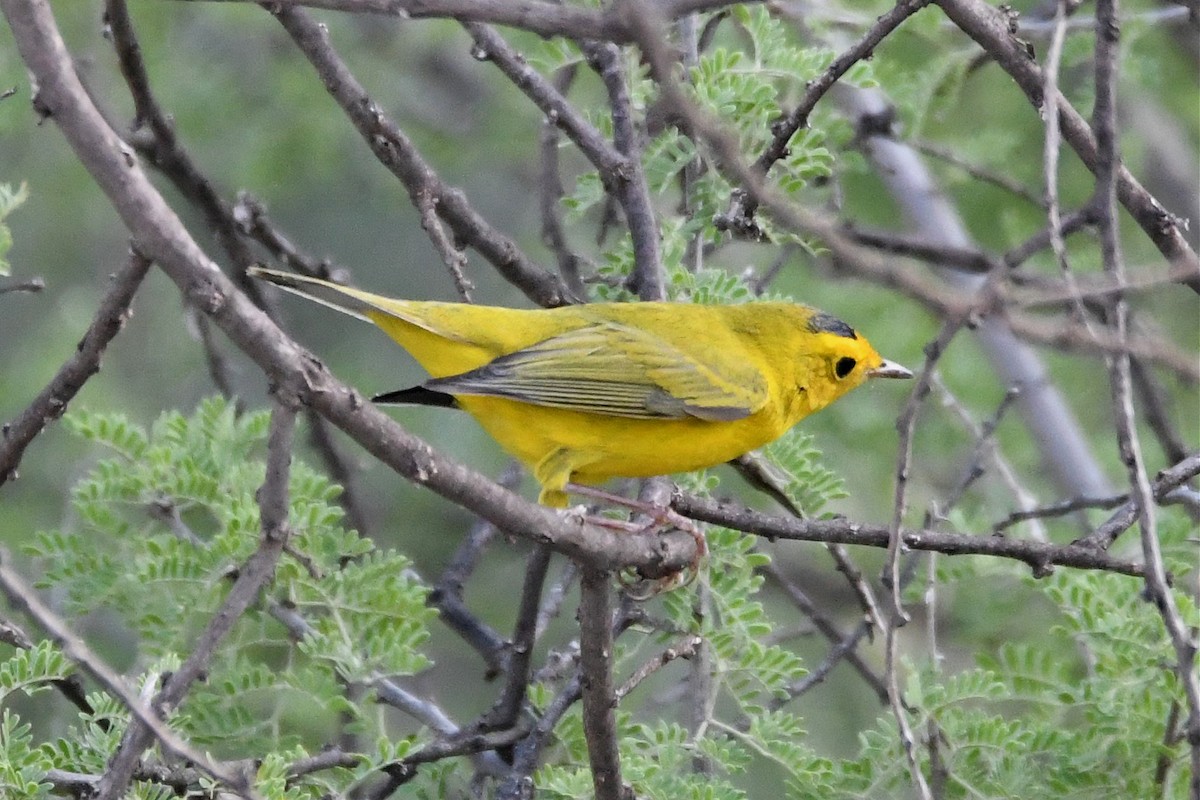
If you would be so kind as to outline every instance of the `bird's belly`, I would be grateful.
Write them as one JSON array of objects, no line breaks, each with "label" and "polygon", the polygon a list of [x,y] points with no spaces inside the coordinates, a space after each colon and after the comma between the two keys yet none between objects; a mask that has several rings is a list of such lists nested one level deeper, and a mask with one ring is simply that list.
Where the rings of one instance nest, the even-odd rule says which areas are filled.
[{"label": "bird's belly", "polygon": [[536,406],[498,398],[461,396],[458,401],[505,450],[532,468],[549,455],[567,450],[576,466],[571,479],[589,485],[618,477],[638,478],[696,470],[723,463],[782,435],[787,427],[771,415],[760,413],[737,421],[710,421],[695,419],[631,419]]}]

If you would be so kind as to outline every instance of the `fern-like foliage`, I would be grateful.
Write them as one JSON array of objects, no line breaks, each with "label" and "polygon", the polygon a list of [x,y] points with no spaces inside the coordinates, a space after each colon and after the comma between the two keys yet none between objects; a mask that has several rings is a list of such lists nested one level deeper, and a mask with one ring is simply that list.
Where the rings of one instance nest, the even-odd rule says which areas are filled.
[{"label": "fern-like foliage", "polygon": [[[218,757],[261,756],[260,790],[269,797],[318,797],[344,789],[355,773],[350,770],[326,770],[310,780],[286,782],[283,767],[329,743],[346,724],[369,741],[389,739],[381,717],[363,712],[372,705],[348,700],[346,686],[369,687],[377,677],[413,674],[431,663],[422,652],[431,612],[425,605],[426,588],[413,575],[408,560],[340,527],[344,513],[335,503],[339,488],[299,461],[292,466],[289,549],[260,602],[241,618],[170,723],[188,739]],[[233,571],[258,547],[260,537],[259,512],[254,497],[266,471],[261,458],[269,417],[262,412],[238,416],[228,402],[212,398],[190,416],[169,412],[148,431],[120,415],[77,412],[66,418],[70,429],[109,451],[76,485],[72,500],[80,523],[74,529],[41,532],[25,551],[43,567],[41,586],[55,591],[69,616],[101,614],[137,641],[129,673],[150,681],[178,666],[227,593]],[[126,711],[101,695],[92,697],[93,713],[81,713],[67,736],[41,746],[41,766],[102,775],[127,722]],[[69,663],[45,642],[0,662],[0,702],[12,692],[30,694],[71,673]],[[19,765],[28,728],[9,721],[6,765]],[[282,607],[300,618],[305,626],[299,635],[271,614]],[[17,791],[15,766],[6,775],[4,797],[36,797],[28,788]],[[139,783],[136,796],[153,797],[161,788]],[[389,745],[379,757],[394,757],[396,745]],[[364,770],[381,763],[364,756]]]}]

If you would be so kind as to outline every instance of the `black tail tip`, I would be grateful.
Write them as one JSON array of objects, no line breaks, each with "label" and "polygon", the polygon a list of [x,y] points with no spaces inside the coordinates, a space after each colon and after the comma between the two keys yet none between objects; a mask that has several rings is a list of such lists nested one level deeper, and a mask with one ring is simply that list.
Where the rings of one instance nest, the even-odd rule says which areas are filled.
[{"label": "black tail tip", "polygon": [[408,388],[384,393],[372,397],[372,402],[380,404],[398,404],[453,408],[459,408],[458,402],[455,397],[449,394],[432,390],[421,385]]}]

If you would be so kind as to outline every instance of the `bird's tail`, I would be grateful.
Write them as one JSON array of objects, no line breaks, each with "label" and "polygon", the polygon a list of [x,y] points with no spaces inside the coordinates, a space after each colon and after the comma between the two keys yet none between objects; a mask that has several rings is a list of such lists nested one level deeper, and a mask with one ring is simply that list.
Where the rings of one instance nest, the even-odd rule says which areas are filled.
[{"label": "bird's tail", "polygon": [[346,314],[371,322],[368,312],[372,311],[396,314],[395,310],[387,307],[398,302],[392,300],[318,278],[254,266],[248,269],[248,274],[256,278],[267,281],[281,288]]}]

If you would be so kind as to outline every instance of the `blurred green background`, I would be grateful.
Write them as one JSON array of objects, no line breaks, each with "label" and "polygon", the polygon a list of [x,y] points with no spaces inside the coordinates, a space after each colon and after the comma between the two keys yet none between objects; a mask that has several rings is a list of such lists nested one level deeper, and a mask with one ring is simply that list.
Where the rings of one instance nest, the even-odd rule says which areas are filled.
[{"label": "blurred green background", "polygon": [[[179,137],[228,203],[245,190],[265,203],[274,222],[304,250],[350,268],[356,285],[386,294],[423,299],[456,299],[454,285],[430,245],[402,186],[376,162],[279,25],[260,8],[234,3],[133,2],[131,9],[158,100],[175,119]],[[543,116],[490,65],[471,58],[469,37],[454,23],[324,14],[336,46],[379,105],[400,124],[446,181],[462,187],[480,212],[550,269],[554,258],[539,241],[537,142]],[[120,222],[50,121],[40,123],[30,108],[30,88],[7,27],[0,26],[0,90],[17,87],[16,95],[0,102],[0,183],[29,183],[30,200],[11,216],[13,280],[44,278],[44,292],[0,294],[0,420],[12,419],[48,381],[82,336],[110,274],[126,259],[127,236]],[[872,65],[876,78],[898,105],[902,134],[938,143],[1040,191],[1042,121],[999,68],[974,60],[975,48],[937,13],[923,12],[877,50]],[[1123,37],[1124,154],[1130,167],[1197,229],[1198,65],[1188,27],[1129,24]],[[134,315],[73,405],[123,412],[145,425],[169,408],[187,412],[214,390],[197,336],[172,282],[152,271],[134,304]],[[895,418],[908,396],[905,385],[866,386],[803,424],[850,490],[831,510],[859,519],[882,522],[890,517],[896,449]],[[775,288],[842,317],[867,334],[887,357],[916,368],[939,320],[891,291],[830,273],[819,261],[797,255],[786,264]],[[375,539],[408,552],[428,581],[437,576],[471,521],[463,510],[409,485],[344,440]],[[314,305],[282,300],[289,328],[342,378],[368,395],[420,381],[420,370],[379,332]],[[18,480],[3,487],[0,539],[12,548],[38,530],[71,524],[68,488],[91,456],[86,446],[53,424],[28,449]],[[975,642],[998,641],[1045,624],[1020,582],[1002,574],[974,588],[985,599],[944,600],[950,659],[967,657],[952,644],[960,633]],[[54,9],[85,83],[120,131],[133,113],[95,2],[62,2]],[[1042,211],[951,168],[935,165],[976,240],[995,253],[1011,248],[1043,225]],[[934,402],[922,417],[915,448],[913,519],[963,477],[972,437]],[[1102,364],[1090,356],[1046,352],[1046,359],[1115,483],[1121,482]],[[402,425],[483,473],[498,475],[507,460],[469,418],[432,409],[395,410]],[[503,631],[510,626],[526,548],[522,542],[492,548],[469,589],[467,602]],[[445,690],[479,683],[479,660],[452,635],[436,635],[427,687],[463,720],[487,706],[490,696]],[[947,384],[980,422],[990,417],[1005,392],[968,335],[958,337],[940,365]],[[898,210],[860,156],[838,152],[837,195],[846,219],[896,228]],[[1200,349],[1200,318],[1194,293],[1166,285],[1135,297],[1137,319],[1192,353]],[[824,690],[801,699],[802,713],[872,720],[881,710],[850,671],[842,667]],[[1013,413],[999,427],[1003,451],[1043,502],[1059,499],[1041,471],[1037,449]],[[787,569],[800,572],[815,595],[836,603],[845,591],[823,552],[813,545],[780,547]],[[987,478],[964,500],[962,519],[976,532],[1014,508],[1009,497]],[[1078,33],[1068,40],[1063,80],[1079,108],[1088,108],[1090,36]],[[468,275],[480,303],[527,306],[528,301],[473,253]],[[1165,378],[1175,421],[1191,448],[1200,440],[1200,402],[1195,387]],[[266,403],[266,382],[256,368],[221,340],[241,394],[252,407]],[[736,272],[767,267],[777,254],[773,247],[724,248],[710,263]],[[1162,269],[1158,253],[1126,218],[1122,239],[1131,272]],[[1064,204],[1071,208],[1089,196],[1092,181],[1072,156],[1063,155]],[[857,724],[811,725],[812,733],[836,755],[852,751]],[[223,257],[201,220],[160,176],[156,181],[218,263]],[[596,256],[594,217],[570,228],[573,245]],[[1099,269],[1096,247],[1072,239],[1074,266],[1087,273]],[[599,98],[596,78],[585,74],[572,98]],[[810,638],[797,646],[817,663],[827,643]],[[1147,431],[1147,458],[1152,471],[1166,465]],[[582,162],[565,149],[564,174],[568,184]],[[868,575],[876,574],[879,553],[857,553]],[[536,52],[538,40],[506,31],[510,41]],[[842,27],[826,20],[816,30],[837,40]],[[1056,269],[1044,253],[1034,269],[1052,277]],[[1157,4],[1129,3],[1128,13],[1154,12]],[[850,12],[869,22],[871,10],[855,5]],[[853,605],[846,603],[846,627],[857,621]]]}]

